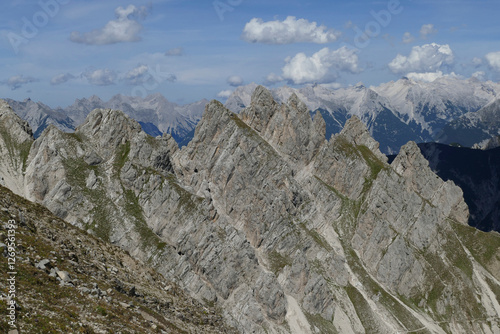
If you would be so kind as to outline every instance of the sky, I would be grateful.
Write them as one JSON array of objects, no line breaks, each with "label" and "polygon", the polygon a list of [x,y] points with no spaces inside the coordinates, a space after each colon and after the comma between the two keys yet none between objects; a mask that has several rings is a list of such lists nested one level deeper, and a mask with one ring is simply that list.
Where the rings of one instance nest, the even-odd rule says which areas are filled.
[{"label": "sky", "polygon": [[203,98],[224,100],[236,87],[253,82],[271,87],[287,85],[294,87],[317,84],[335,88],[358,84],[377,85],[406,76],[416,80],[431,81],[443,76],[500,81],[500,2],[496,0],[384,0],[380,1],[212,0],[105,1],[89,0],[6,0],[0,6],[0,97],[21,100],[28,98],[45,103],[52,107],[70,105],[78,98],[96,95],[106,101],[116,94],[143,96],[159,92],[172,102],[183,104],[194,102]]}]

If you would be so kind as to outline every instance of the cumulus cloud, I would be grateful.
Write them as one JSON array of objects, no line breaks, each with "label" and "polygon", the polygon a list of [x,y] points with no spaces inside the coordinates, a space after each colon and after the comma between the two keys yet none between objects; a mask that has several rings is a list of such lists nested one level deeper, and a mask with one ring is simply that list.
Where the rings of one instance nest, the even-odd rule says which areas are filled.
[{"label": "cumulus cloud", "polygon": [[90,84],[99,86],[103,86],[112,85],[114,84],[117,77],[117,75],[114,71],[107,69],[98,69],[94,70],[89,70],[83,73],[83,77],[87,79]]},{"label": "cumulus cloud", "polygon": [[179,56],[183,55],[184,51],[182,47],[178,47],[170,49],[164,54],[167,56]]},{"label": "cumulus cloud", "polygon": [[132,69],[125,74],[124,78],[128,83],[136,85],[137,84],[141,84],[145,82],[150,79],[151,79],[151,75],[149,73],[149,67],[146,65],[140,65]]},{"label": "cumulus cloud", "polygon": [[500,51],[498,52],[493,52],[486,54],[485,58],[489,67],[494,70],[500,72]]},{"label": "cumulus cloud", "polygon": [[470,76],[477,79],[481,81],[485,81],[486,75],[487,74],[483,71],[479,71],[475,72]]},{"label": "cumulus cloud", "polygon": [[53,85],[57,85],[65,83],[68,81],[73,79],[76,78],[75,76],[69,73],[62,73],[64,74],[60,74],[53,77],[50,82]]},{"label": "cumulus cloud", "polygon": [[120,6],[115,11],[117,19],[109,21],[103,28],[93,30],[89,32],[83,33],[75,31],[71,33],[70,40],[74,42],[92,45],[103,45],[124,42],[133,42],[141,40],[140,33],[143,27],[136,19],[144,18],[147,14],[147,10],[144,6],[139,8],[133,5],[130,5],[125,8]]},{"label": "cumulus cloud", "polygon": [[292,16],[289,16],[283,21],[276,20],[264,22],[261,18],[253,18],[245,25],[242,36],[243,40],[253,43],[276,44],[288,44],[300,42],[308,42],[321,44],[335,42],[340,36],[340,32],[330,29],[323,25],[318,26],[316,22],[310,22],[305,19],[298,19]]},{"label": "cumulus cloud", "polygon": [[233,92],[234,91],[228,90],[222,90],[224,91],[220,91],[217,95],[217,97],[225,99],[230,97]]},{"label": "cumulus cloud", "polygon": [[336,50],[331,50],[328,48],[324,48],[309,57],[303,53],[299,53],[293,57],[285,59],[286,64],[282,69],[282,78],[296,84],[311,83],[319,83],[332,81],[339,76],[339,72],[347,72],[356,73],[360,72],[357,54],[355,50],[346,47],[342,47]]},{"label": "cumulus cloud", "polygon": [[458,78],[462,79],[462,77],[453,72],[449,74],[445,74],[441,71],[435,71],[437,72],[416,73],[415,72],[409,73],[405,76],[413,80],[417,81],[432,82],[438,79],[445,77]]},{"label": "cumulus cloud", "polygon": [[482,65],[483,64],[483,60],[481,58],[475,57],[472,60],[472,62],[473,66],[478,67]]},{"label": "cumulus cloud", "polygon": [[285,80],[283,77],[274,73],[270,73],[266,78],[265,83],[267,85],[271,85],[275,83],[281,82]]},{"label": "cumulus cloud", "polygon": [[32,77],[26,77],[22,75],[15,75],[4,81],[2,82],[6,85],[12,89],[10,90],[16,90],[29,83],[37,82],[39,80]]},{"label": "cumulus cloud", "polygon": [[405,32],[402,39],[402,42],[406,44],[412,43],[415,39],[414,36],[412,36],[410,32]]},{"label": "cumulus cloud", "polygon": [[430,35],[437,33],[437,29],[435,28],[433,24],[425,24],[421,27],[420,32],[420,37],[424,39],[425,39]]},{"label": "cumulus cloud", "polygon": [[242,85],[244,81],[240,76],[234,75],[227,78],[227,83],[232,86],[235,87],[241,86]]},{"label": "cumulus cloud", "polygon": [[391,71],[394,73],[423,72],[436,72],[442,67],[452,65],[454,61],[454,55],[449,45],[441,45],[434,43],[413,47],[409,55],[405,56],[398,54],[388,65]]},{"label": "cumulus cloud", "polygon": [[409,73],[405,76],[411,79],[417,81],[431,82],[437,80],[435,79],[441,78],[444,76],[442,71],[438,71],[436,72],[416,73],[415,72]]}]

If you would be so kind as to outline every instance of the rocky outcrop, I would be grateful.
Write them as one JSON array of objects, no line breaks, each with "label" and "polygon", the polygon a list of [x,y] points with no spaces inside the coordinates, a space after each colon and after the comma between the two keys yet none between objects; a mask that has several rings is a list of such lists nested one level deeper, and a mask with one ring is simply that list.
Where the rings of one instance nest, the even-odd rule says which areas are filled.
[{"label": "rocky outcrop", "polygon": [[128,251],[132,256],[148,263],[168,279],[174,280],[197,301],[219,305],[226,321],[240,332],[309,333],[379,333],[426,330],[431,333],[488,333],[500,330],[497,320],[500,308],[494,292],[500,288],[498,272],[498,235],[482,235],[489,244],[486,248],[472,247],[475,230],[466,226],[468,211],[460,189],[451,182],[444,182],[431,171],[414,143],[408,143],[390,166],[359,119],[351,118],[341,133],[324,141],[325,122],[319,113],[312,119],[295,94],[286,103],[278,104],[264,87],[257,87],[249,107],[238,116],[216,101],[209,103],[190,143],[179,151],[170,137],[152,138],[143,133],[137,123],[116,110],[94,110],[74,134],[65,134],[50,127],[35,141],[28,157],[25,181],[29,196],[69,222]]},{"label": "rocky outcrop", "polygon": [[23,173],[26,168],[26,163],[31,145],[34,140],[33,135],[28,123],[15,114],[11,107],[5,101],[0,99],[0,153],[3,157],[0,160],[0,171],[1,175],[0,184],[9,188],[17,194],[24,194],[24,178]]},{"label": "rocky outcrop", "polygon": [[326,125],[320,113],[316,113],[313,122],[309,114],[308,109],[304,103],[300,101],[296,94],[292,94],[286,103],[279,105],[275,102],[270,92],[262,86],[258,86],[253,93],[251,105],[242,111],[240,116],[243,121],[260,135],[279,152],[282,153],[285,159],[290,161],[292,165],[297,164],[301,166],[310,162],[313,156],[318,152],[319,148],[325,141],[325,137]]},{"label": "rocky outcrop", "polygon": [[[91,332],[96,333],[133,331],[140,333],[237,333],[225,323],[220,312],[213,306],[204,305],[189,297],[175,282],[169,281],[145,264],[133,258],[120,248],[96,238],[58,218],[46,209],[15,195],[0,185],[0,241],[0,251],[7,251],[8,224],[13,221],[16,228],[16,256],[15,273],[17,291],[16,298],[16,327],[20,333],[39,333],[45,331],[61,333]],[[11,329],[5,317],[0,320],[0,327],[6,333]],[[0,287],[8,292],[7,280],[1,280]]]}]

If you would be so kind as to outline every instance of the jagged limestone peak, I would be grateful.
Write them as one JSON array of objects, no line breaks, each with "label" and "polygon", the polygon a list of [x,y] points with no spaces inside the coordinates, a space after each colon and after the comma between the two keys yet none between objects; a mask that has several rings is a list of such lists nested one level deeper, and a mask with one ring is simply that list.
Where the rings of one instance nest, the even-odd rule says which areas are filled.
[{"label": "jagged limestone peak", "polygon": [[15,135],[22,136],[18,138],[18,142],[23,142],[28,139],[33,140],[33,134],[32,130],[27,121],[20,118],[13,110],[6,100],[0,99],[0,120],[5,129]]},{"label": "jagged limestone peak", "polygon": [[94,136],[101,132],[103,133],[109,131],[119,133],[116,131],[125,131],[125,133],[131,132],[140,132],[141,128],[140,124],[121,111],[120,110],[106,109],[98,109],[93,110],[87,117],[84,123],[78,127],[76,131],[90,136]]},{"label": "jagged limestone peak", "polygon": [[0,116],[9,111],[13,112],[11,106],[5,101],[6,100],[0,99]]},{"label": "jagged limestone peak", "polygon": [[307,113],[308,109],[307,107],[300,99],[296,94],[297,93],[293,93],[288,100],[287,103],[288,106],[302,113]]},{"label": "jagged limestone peak", "polygon": [[394,170],[399,174],[405,176],[409,172],[411,173],[416,170],[429,169],[429,162],[425,159],[416,143],[410,140],[406,145],[402,146],[399,153],[391,165]]},{"label": "jagged limestone peak", "polygon": [[352,116],[345,124],[343,129],[340,133],[340,135],[347,139],[351,143],[358,146],[362,145],[367,147],[382,161],[387,162],[387,158],[379,149],[379,143],[372,137],[364,123],[356,116]]},{"label": "jagged limestone peak", "polygon": [[251,104],[264,105],[270,104],[274,103],[274,99],[271,93],[268,89],[261,85],[257,86],[253,93],[251,97]]},{"label": "jagged limestone peak", "polygon": [[212,100],[206,105],[204,113],[202,117],[206,118],[210,116],[211,117],[222,114],[230,115],[231,113],[220,101],[216,100]]},{"label": "jagged limestone peak", "polygon": [[463,199],[463,191],[451,181],[444,181],[430,169],[429,163],[422,154],[418,146],[415,142],[411,141],[401,148],[400,152],[391,165],[392,169],[398,174],[404,177],[410,187],[424,198],[432,203],[440,207],[445,214],[449,214],[456,221],[466,224],[468,219],[469,213],[468,207]]},{"label": "jagged limestone peak", "polygon": [[202,142],[206,140],[210,140],[218,131],[219,127],[223,127],[227,123],[233,113],[227,109],[222,103],[216,100],[211,100],[205,107],[202,117],[195,130],[194,137],[186,147],[193,147]]},{"label": "jagged limestone peak", "polygon": [[251,102],[250,106],[244,109],[240,114],[243,121],[259,133],[264,131],[267,127],[270,120],[278,109],[279,105],[273,98],[271,92],[262,86],[258,86],[252,95]]}]

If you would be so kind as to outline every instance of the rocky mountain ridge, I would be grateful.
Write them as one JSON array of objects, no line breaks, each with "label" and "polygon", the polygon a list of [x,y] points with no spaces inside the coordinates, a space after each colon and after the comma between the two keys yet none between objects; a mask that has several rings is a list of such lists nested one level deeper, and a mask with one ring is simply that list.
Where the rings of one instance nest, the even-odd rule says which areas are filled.
[{"label": "rocky mountain ridge", "polygon": [[451,180],[461,187],[464,192],[464,198],[469,208],[471,216],[469,220],[469,225],[476,227],[484,231],[500,231],[500,149],[494,148],[487,150],[483,150],[460,147],[454,147],[442,144],[432,143],[418,144],[422,154],[429,162],[431,169],[444,180]]},{"label": "rocky mountain ridge", "polygon": [[[405,78],[375,86],[366,87],[361,83],[351,87],[332,89],[322,85],[309,86],[298,89],[285,86],[271,89],[275,101],[285,103],[292,94],[296,94],[311,112],[311,117],[319,110],[326,124],[326,139],[341,131],[347,119],[355,115],[367,126],[372,136],[380,143],[381,151],[386,154],[397,154],[401,146],[409,141],[424,142],[436,141],[447,144],[460,143],[469,147],[497,134],[498,126],[493,126],[477,120],[486,117],[477,111],[496,99],[500,90],[500,84],[488,81],[484,82],[471,78],[466,80],[454,77],[444,77],[431,82],[423,82]],[[53,124],[65,132],[71,132],[82,123],[90,112],[97,108],[108,108],[121,110],[139,122],[146,133],[155,136],[165,133],[171,134],[180,146],[184,146],[193,138],[195,125],[200,121],[204,108],[208,101],[204,100],[182,106],[168,101],[160,94],[153,94],[143,98],[118,95],[113,96],[109,101],[104,101],[96,96],[76,100],[74,104],[65,108],[52,109],[40,102],[36,103],[28,99],[22,102],[7,100],[18,115],[30,123],[36,139],[49,124]],[[252,94],[258,84],[253,83],[237,88],[227,100],[225,106],[232,111],[238,113],[250,104]]]},{"label": "rocky mountain ridge", "polygon": [[139,122],[147,133],[154,136],[163,133],[171,134],[177,142],[181,142],[192,131],[200,119],[207,101],[203,100],[183,106],[170,102],[160,94],[153,94],[144,98],[119,95],[115,95],[108,101],[104,101],[95,95],[89,98],[77,99],[72,105],[62,108],[52,109],[41,102],[35,102],[29,99],[20,102],[9,99],[5,99],[16,113],[30,124],[36,139],[40,136],[43,130],[50,125],[54,125],[64,132],[73,132],[77,126],[81,125],[90,112],[97,108],[109,108],[121,110]]},{"label": "rocky mountain ridge", "polygon": [[[467,225],[468,211],[460,188],[434,174],[414,143],[406,144],[391,165],[359,118],[352,117],[339,134],[325,141],[326,124],[320,112],[311,119],[308,109],[295,93],[280,105],[266,88],[259,86],[253,92],[250,105],[237,116],[215,100],[208,103],[191,142],[180,151],[171,137],[153,138],[142,132],[140,125],[119,110],[94,109],[73,135],[50,126],[31,144],[18,190],[22,195],[40,203],[68,222],[128,251],[132,256],[147,263],[199,301],[220,306],[226,322],[241,332],[306,333],[382,333],[417,330],[432,333],[499,333],[500,237],[493,233],[481,233]],[[0,171],[5,180],[18,177],[13,166],[5,164]],[[19,156],[22,150],[3,150],[7,155]],[[16,140],[20,134],[8,133]],[[16,118],[11,110],[4,113]]]},{"label": "rocky mountain ridge", "polygon": [[[316,85],[297,89],[285,86],[272,89],[272,94],[277,101],[284,102],[293,94],[297,94],[312,112],[320,111],[327,124],[327,140],[333,134],[340,132],[347,120],[354,115],[361,119],[375,139],[380,142],[382,152],[389,154],[397,154],[401,146],[410,140],[418,142],[429,142],[437,139],[444,143],[452,143],[440,133],[448,124],[468,113],[473,114],[496,98],[500,90],[500,84],[491,82],[482,82],[473,78],[465,80],[451,77],[444,77],[431,82],[421,82],[406,78],[382,84],[378,86],[366,87],[361,84],[350,87],[335,89],[330,89],[321,85]],[[244,86],[238,87],[228,99],[225,106],[234,112],[239,112],[249,105],[251,92],[255,89],[255,83]]]},{"label": "rocky mountain ridge", "polygon": [[[476,112],[468,112],[444,127],[438,138],[442,141],[457,143],[463,146],[471,147],[484,141],[488,141],[495,137],[500,135],[500,99],[495,99]],[[494,141],[492,141],[492,145],[494,145]]]}]

